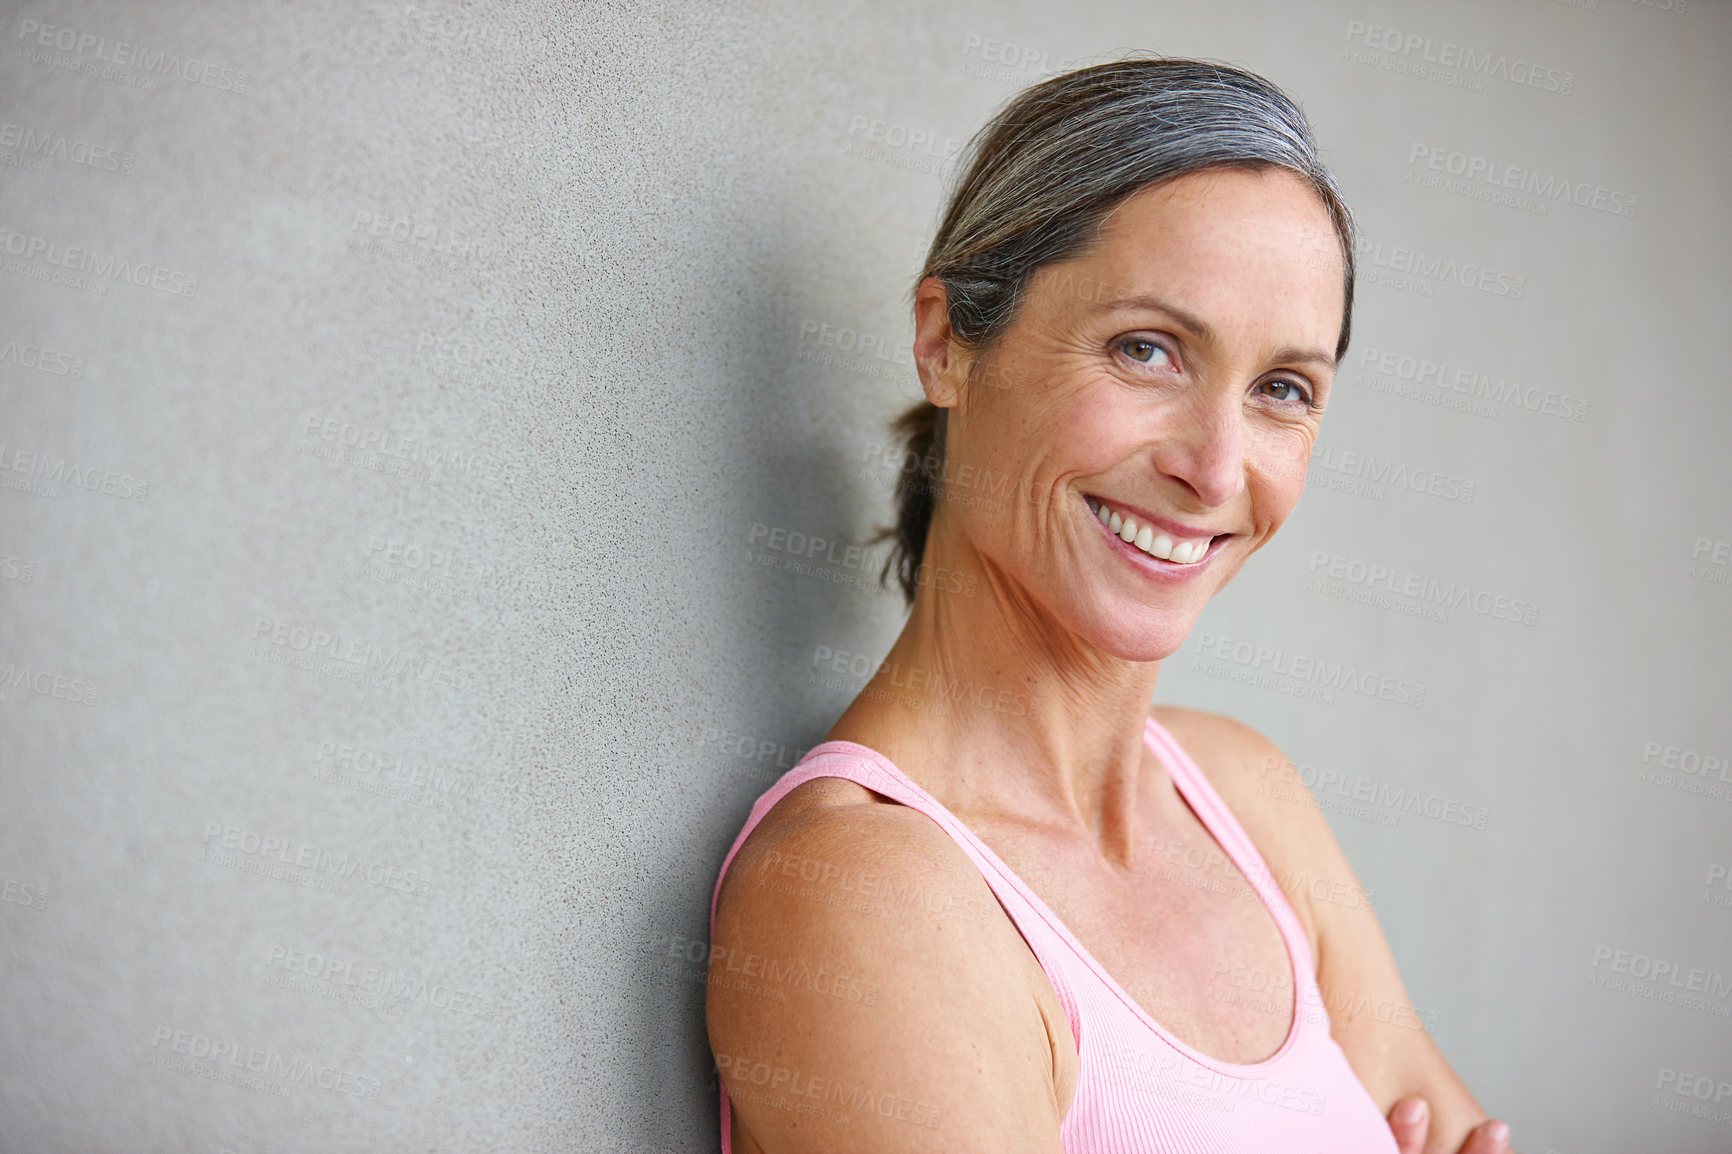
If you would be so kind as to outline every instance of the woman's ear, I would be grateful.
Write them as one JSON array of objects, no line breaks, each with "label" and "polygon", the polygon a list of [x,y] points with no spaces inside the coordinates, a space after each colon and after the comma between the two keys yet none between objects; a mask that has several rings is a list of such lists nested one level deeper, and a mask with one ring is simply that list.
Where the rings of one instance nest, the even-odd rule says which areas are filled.
[{"label": "woman's ear", "polygon": [[963,384],[967,379],[974,358],[955,338],[949,321],[947,292],[940,278],[928,276],[920,283],[914,300],[915,328],[913,356],[927,400],[942,409],[958,405]]}]

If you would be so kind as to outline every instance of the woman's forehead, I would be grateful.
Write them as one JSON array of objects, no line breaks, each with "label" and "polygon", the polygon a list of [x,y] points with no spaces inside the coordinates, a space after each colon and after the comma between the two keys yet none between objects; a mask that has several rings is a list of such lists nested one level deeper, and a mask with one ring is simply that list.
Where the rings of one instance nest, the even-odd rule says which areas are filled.
[{"label": "woman's forehead", "polygon": [[1091,251],[1107,258],[1133,258],[1142,253],[1228,250],[1277,252],[1281,254],[1330,258],[1328,270],[1340,272],[1340,243],[1324,203],[1314,190],[1295,174],[1280,169],[1257,171],[1226,169],[1197,172],[1131,194],[1106,217]]},{"label": "woman's forehead", "polygon": [[1320,327],[1316,339],[1332,346],[1342,302],[1344,264],[1339,240],[1320,198],[1298,177],[1262,182],[1260,173],[1201,174],[1186,188],[1178,180],[1134,194],[1107,219],[1094,244],[1074,258],[1040,269],[1030,287],[1056,309],[1074,313],[1132,312],[1149,305],[1199,317],[1253,310],[1273,322],[1284,316],[1304,327]]}]

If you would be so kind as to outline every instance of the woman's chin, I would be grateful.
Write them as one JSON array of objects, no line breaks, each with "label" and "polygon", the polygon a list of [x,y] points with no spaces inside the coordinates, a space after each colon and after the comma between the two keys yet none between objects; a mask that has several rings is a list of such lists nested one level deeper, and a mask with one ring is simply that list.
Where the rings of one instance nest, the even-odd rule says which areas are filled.
[{"label": "woman's chin", "polygon": [[1151,662],[1164,660],[1182,647],[1196,621],[1196,614],[1139,607],[1131,611],[1110,611],[1101,614],[1094,627],[1084,632],[1085,639],[1098,649],[1124,661]]}]

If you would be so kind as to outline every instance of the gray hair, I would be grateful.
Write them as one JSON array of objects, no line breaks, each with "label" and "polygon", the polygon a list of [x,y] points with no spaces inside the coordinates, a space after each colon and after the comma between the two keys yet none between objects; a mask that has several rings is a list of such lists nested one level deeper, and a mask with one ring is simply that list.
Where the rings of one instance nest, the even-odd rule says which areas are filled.
[{"label": "gray hair", "polygon": [[[946,286],[948,319],[958,343],[977,352],[991,346],[1010,325],[1027,284],[1040,268],[1075,257],[1092,245],[1108,215],[1126,198],[1151,186],[1209,168],[1284,169],[1297,173],[1317,192],[1335,228],[1344,264],[1344,314],[1335,352],[1339,361],[1348,347],[1354,288],[1354,222],[1343,196],[1321,160],[1309,125],[1300,107],[1274,84],[1250,72],[1220,63],[1182,58],[1131,58],[1088,67],[1050,78],[1017,94],[972,139],[957,163],[961,175],[915,285],[935,276]],[[891,424],[916,468],[903,470],[896,486],[897,524],[878,534],[893,543],[881,580],[895,572],[905,597],[912,604],[943,471],[945,411],[923,400]]]}]

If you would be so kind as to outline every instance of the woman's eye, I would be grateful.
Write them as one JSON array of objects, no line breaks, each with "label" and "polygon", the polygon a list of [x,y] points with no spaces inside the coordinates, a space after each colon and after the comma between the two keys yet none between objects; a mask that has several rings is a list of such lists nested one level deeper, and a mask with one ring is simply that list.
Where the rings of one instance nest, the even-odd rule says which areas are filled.
[{"label": "woman's eye", "polygon": [[1119,348],[1132,359],[1145,364],[1159,364],[1170,363],[1171,359],[1165,348],[1155,341],[1142,338],[1128,338],[1120,343]]},{"label": "woman's eye", "polygon": [[1274,400],[1285,402],[1298,402],[1309,405],[1311,401],[1309,393],[1297,383],[1289,380],[1278,379],[1261,383],[1258,387]]}]

